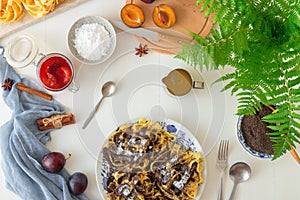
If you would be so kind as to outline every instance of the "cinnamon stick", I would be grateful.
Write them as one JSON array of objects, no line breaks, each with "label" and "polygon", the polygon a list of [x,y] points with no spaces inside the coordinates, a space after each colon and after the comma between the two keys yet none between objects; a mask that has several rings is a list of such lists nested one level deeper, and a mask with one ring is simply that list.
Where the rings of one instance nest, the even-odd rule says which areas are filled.
[{"label": "cinnamon stick", "polygon": [[[67,116],[63,116],[62,119],[62,123],[67,122],[71,120],[72,120],[73,116],[73,114],[71,113],[67,114],[65,115]],[[37,119],[38,126],[39,125],[44,125],[44,119],[46,118],[40,118],[42,119]],[[57,115],[55,116],[59,116],[61,115]]]},{"label": "cinnamon stick", "polygon": [[[66,123],[73,120],[72,118],[63,118],[61,121],[62,125],[64,123]],[[44,122],[42,122],[41,118],[37,123],[38,123],[38,125],[43,126],[47,126],[49,125],[45,125]]]},{"label": "cinnamon stick", "polygon": [[[53,124],[49,124],[46,126],[39,126],[39,130],[41,130],[41,131],[50,129],[54,128]],[[72,124],[75,124],[75,120],[70,120],[70,121],[62,123],[63,127],[64,126]]]},{"label": "cinnamon stick", "polygon": [[53,115],[48,117],[37,119],[36,121],[39,126],[39,130],[41,130],[41,131],[50,129],[57,128],[71,124],[75,124],[75,121],[73,117],[74,117],[72,113],[68,113],[70,114],[61,114]]},{"label": "cinnamon stick", "polygon": [[37,90],[34,89],[24,85],[25,84],[19,83],[16,86],[16,88],[23,91],[31,94],[36,95],[40,97],[48,100],[52,100],[52,95],[46,93],[41,91]]}]

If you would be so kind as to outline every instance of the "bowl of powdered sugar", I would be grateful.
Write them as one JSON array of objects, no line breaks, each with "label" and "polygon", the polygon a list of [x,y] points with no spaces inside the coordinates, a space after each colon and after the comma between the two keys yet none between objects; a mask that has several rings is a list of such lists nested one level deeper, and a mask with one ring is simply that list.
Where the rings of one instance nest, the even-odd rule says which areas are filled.
[{"label": "bowl of powdered sugar", "polygon": [[71,52],[76,58],[85,63],[90,64],[96,64],[101,63],[107,60],[113,53],[115,49],[116,45],[116,34],[114,29],[110,22],[104,18],[99,16],[87,16],[77,20],[71,27],[68,34],[68,46]]}]

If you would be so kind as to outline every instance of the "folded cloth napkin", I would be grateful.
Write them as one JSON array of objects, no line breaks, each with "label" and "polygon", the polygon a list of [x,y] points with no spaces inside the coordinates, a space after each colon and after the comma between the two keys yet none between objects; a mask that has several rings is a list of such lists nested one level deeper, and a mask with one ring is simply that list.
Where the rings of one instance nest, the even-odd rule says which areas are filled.
[{"label": "folded cloth napkin", "polygon": [[54,114],[60,114],[64,112],[64,107],[54,100],[49,101],[28,93],[19,90],[14,87],[16,83],[21,82],[30,87],[40,90],[43,90],[31,80],[24,78],[22,79],[6,61],[7,60],[0,54],[0,84],[2,85],[7,78],[14,80],[14,84],[11,90],[3,90],[2,94],[4,101],[12,111],[11,119],[6,123],[0,127],[0,148],[2,156],[1,164],[6,180],[7,187],[23,199],[28,200],[72,200],[70,199],[82,200],[89,199],[83,194],[74,197],[70,192],[67,185],[67,181],[70,175],[64,168],[58,173],[50,173],[44,170],[41,164],[42,157],[46,154],[50,152],[45,145],[51,139],[49,131],[39,131],[36,119],[47,117]]}]

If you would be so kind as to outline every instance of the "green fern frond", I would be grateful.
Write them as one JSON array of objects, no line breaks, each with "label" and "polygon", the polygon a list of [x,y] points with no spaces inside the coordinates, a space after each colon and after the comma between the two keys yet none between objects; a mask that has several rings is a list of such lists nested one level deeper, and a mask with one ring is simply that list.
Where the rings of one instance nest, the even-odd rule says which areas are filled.
[{"label": "green fern frond", "polygon": [[210,67],[215,68],[214,66],[212,61],[208,64],[210,65],[205,65],[205,63],[208,63],[205,59],[208,59],[210,62],[210,59],[206,57],[208,56],[203,54],[205,54],[205,52],[202,45],[198,43],[196,43],[191,46],[186,44],[183,45],[182,51],[181,53],[176,55],[175,57],[184,61],[188,64],[192,66],[199,66],[200,70],[202,71],[205,66],[206,69],[210,69]]},{"label": "green fern frond", "polygon": [[[266,126],[270,129],[276,131],[281,131],[285,130],[289,128],[289,125],[286,123],[282,124],[281,124],[277,126],[273,125],[275,126]],[[287,131],[286,134],[288,133]]]},{"label": "green fern frond", "polygon": [[208,43],[209,42],[197,34],[191,31],[188,31],[188,32],[197,42],[203,46],[207,45]]},{"label": "green fern frond", "polygon": [[205,12],[205,16],[207,17],[213,13],[217,10],[218,10],[220,5],[217,1],[213,0],[196,0],[196,6],[199,6],[201,12]]},{"label": "green fern frond", "polygon": [[288,119],[289,114],[290,114],[288,110],[284,110],[286,111],[274,113],[266,116],[262,119],[263,121],[271,123],[286,123],[290,121],[289,117]]},{"label": "green fern frond", "polygon": [[207,16],[214,14],[213,24],[218,24],[205,39],[194,33],[189,34],[195,38],[195,43],[191,45],[183,45],[182,52],[175,56],[181,59],[193,66],[198,67],[201,72],[204,68],[215,70],[228,65],[232,66],[235,71],[217,79],[214,83],[225,81],[226,83],[221,91],[231,90],[231,94],[236,96],[238,101],[237,114],[242,115],[254,114],[256,111],[261,109],[261,104],[276,105],[277,112],[264,117],[264,121],[274,124],[269,127],[275,132],[269,133],[271,140],[275,142],[273,146],[274,150],[274,159],[276,159],[284,154],[300,140],[300,80],[299,76],[300,72],[300,6],[298,1],[294,0],[266,0],[262,1],[250,0],[195,0],[200,10]]},{"label": "green fern frond", "polygon": [[290,99],[292,103],[300,102],[300,98],[299,94],[295,95],[291,95],[291,98]]},{"label": "green fern frond", "polygon": [[300,114],[295,113],[291,113],[291,117],[295,119],[300,119]]},{"label": "green fern frond", "polygon": [[[298,78],[300,69],[299,66],[295,66],[295,69],[294,70],[290,70],[286,72],[287,76],[291,78]],[[293,65],[293,63],[290,63],[290,65]],[[299,62],[297,63],[300,63],[300,59]]]},{"label": "green fern frond", "polygon": [[294,78],[288,81],[288,88],[292,88],[299,85],[300,84],[300,80],[297,76],[297,78]]},{"label": "green fern frond", "polygon": [[261,109],[261,104],[257,99],[256,101],[252,101],[249,107],[249,101],[247,101],[243,104],[244,103],[239,102],[238,108],[237,115],[252,115],[256,113],[257,111]]},{"label": "green fern frond", "polygon": [[293,126],[298,129],[300,129],[300,123],[294,120],[293,119],[291,123],[292,125]]},{"label": "green fern frond", "polygon": [[[299,141],[300,135],[298,130],[296,130],[300,128],[300,114],[297,113],[297,108],[300,102],[299,98],[298,101],[294,102],[289,101],[288,97],[283,104],[277,106],[277,108],[278,112],[264,117],[263,120],[270,123],[278,123],[281,125],[275,126],[270,126],[269,128],[273,130],[275,130],[275,132],[270,135],[272,141],[276,141],[276,145],[273,146],[274,150],[276,153],[274,157],[274,159],[278,158],[275,156],[280,156],[284,154],[284,151],[281,151],[288,145],[294,145],[295,142],[299,143]],[[299,83],[298,88],[298,89],[292,91],[295,91],[300,92]]]},{"label": "green fern frond", "polygon": [[291,105],[291,109],[295,110],[296,111],[300,111],[300,105]]}]

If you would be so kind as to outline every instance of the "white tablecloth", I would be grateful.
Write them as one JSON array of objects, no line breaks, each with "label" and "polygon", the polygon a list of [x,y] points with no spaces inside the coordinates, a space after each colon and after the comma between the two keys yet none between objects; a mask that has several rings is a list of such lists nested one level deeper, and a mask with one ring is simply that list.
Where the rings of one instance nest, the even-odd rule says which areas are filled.
[{"label": "white tablecloth", "polygon": [[[238,142],[236,136],[236,130],[237,116],[235,116],[236,108],[236,100],[227,93],[224,93],[224,98],[219,103],[225,107],[219,114],[223,116],[221,120],[210,122],[211,124],[221,125],[220,133],[217,133],[218,137],[215,142],[222,138],[230,140],[229,157],[229,165],[239,161],[246,161],[252,168],[252,174],[249,181],[239,185],[237,190],[236,199],[247,200],[257,199],[258,200],[280,200],[285,199],[294,200],[299,199],[298,191],[300,176],[299,166],[288,153],[276,161],[265,160],[254,158],[244,151]],[[80,73],[81,64],[73,57],[68,49],[66,40],[68,29],[74,21],[83,16],[90,15],[101,15],[108,19],[118,19],[120,10],[126,0],[115,0],[111,1],[101,0],[91,0],[86,3],[61,14],[52,17],[0,40],[0,45],[6,45],[8,40],[20,34],[26,33],[34,36],[39,46],[40,52],[48,53],[53,52],[61,52],[71,59],[77,71]],[[52,132],[52,140],[48,145],[49,149],[72,154],[72,157],[67,161],[66,168],[70,173],[77,171],[85,172],[88,176],[89,180],[89,185],[86,191],[91,200],[96,200],[101,199],[97,186],[95,176],[95,160],[93,155],[87,150],[83,140],[78,132],[78,125],[65,126],[60,130]],[[219,173],[215,166],[217,151],[217,144],[209,153],[206,158],[208,175],[206,181],[205,189],[201,199],[206,200],[216,200],[219,180]],[[72,112],[75,108],[76,113],[79,107],[74,108],[76,95],[64,90],[63,92],[53,93],[54,97],[64,105]],[[4,175],[0,171],[0,189],[1,199],[10,200],[15,200],[19,198],[6,189],[4,183]],[[11,113],[0,97],[0,125],[10,118]],[[36,73],[35,68],[33,65],[17,70],[18,73],[36,80]],[[233,183],[228,177],[228,168],[224,178],[224,194],[225,200],[229,198]],[[78,114],[77,123],[82,125],[84,118],[80,112],[74,114]],[[204,72],[208,77],[211,72]],[[130,34],[121,37],[132,37]],[[85,109],[84,102],[81,109]],[[89,66],[91,69],[98,66]],[[164,60],[164,56],[158,58]]]}]

